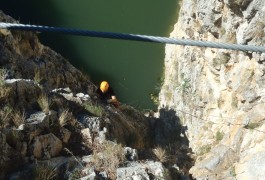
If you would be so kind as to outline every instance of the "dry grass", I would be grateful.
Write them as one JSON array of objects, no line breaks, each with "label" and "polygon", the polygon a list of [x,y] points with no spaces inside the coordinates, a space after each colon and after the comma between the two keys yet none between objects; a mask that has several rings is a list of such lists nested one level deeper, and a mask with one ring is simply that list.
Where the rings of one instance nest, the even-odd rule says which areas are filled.
[{"label": "dry grass", "polygon": [[10,95],[11,89],[10,87],[6,87],[5,84],[5,80],[7,76],[7,70],[5,69],[0,69],[0,100],[6,98]]},{"label": "dry grass", "polygon": [[40,83],[42,79],[40,73],[40,71],[35,71],[34,76],[34,81],[39,84]]},{"label": "dry grass", "polygon": [[107,174],[109,179],[116,179],[116,170],[119,166],[121,164],[124,162],[125,158],[124,148],[120,144],[116,144],[111,142],[106,141],[102,143],[97,145],[93,152],[92,160],[92,164],[95,168],[96,170],[101,171],[105,171]]},{"label": "dry grass", "polygon": [[5,79],[7,75],[7,70],[5,69],[0,69],[0,86],[3,86],[5,83]]},{"label": "dry grass", "polygon": [[46,165],[39,165],[37,162],[35,169],[35,175],[34,180],[55,180],[56,178],[56,168],[54,167],[48,166],[50,165],[44,166]]},{"label": "dry grass", "polygon": [[7,106],[3,107],[5,108],[0,109],[0,128],[3,128],[7,126],[10,122],[12,115],[13,109],[11,107]]},{"label": "dry grass", "polygon": [[39,105],[43,112],[48,113],[50,109],[50,105],[51,105],[50,101],[47,95],[45,94],[41,94],[41,95],[38,99],[37,101]]},{"label": "dry grass", "polygon": [[60,115],[59,118],[59,123],[61,127],[65,126],[69,121],[71,116],[73,115],[70,113],[69,114],[69,109],[64,110]]},{"label": "dry grass", "polygon": [[25,113],[23,112],[17,111],[13,111],[12,116],[13,123],[14,123],[16,127],[17,127],[25,122],[26,116],[25,118]]},{"label": "dry grass", "polygon": [[165,163],[168,159],[167,155],[166,150],[160,147],[157,147],[153,149],[153,152],[157,158],[161,163]]},{"label": "dry grass", "polygon": [[10,95],[11,91],[11,88],[10,87],[6,87],[3,85],[1,86],[0,84],[0,99],[2,99],[6,98]]},{"label": "dry grass", "polygon": [[73,152],[68,149],[69,148],[64,148],[64,152],[65,151],[72,156],[79,165],[83,168],[85,167],[82,165],[82,161],[77,158],[73,153]]}]

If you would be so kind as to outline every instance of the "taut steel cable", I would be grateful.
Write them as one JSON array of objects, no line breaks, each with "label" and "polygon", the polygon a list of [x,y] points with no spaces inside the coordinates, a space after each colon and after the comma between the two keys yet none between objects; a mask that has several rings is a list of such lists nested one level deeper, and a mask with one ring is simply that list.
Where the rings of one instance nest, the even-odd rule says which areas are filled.
[{"label": "taut steel cable", "polygon": [[66,34],[84,36],[95,37],[115,39],[126,40],[140,41],[149,42],[161,43],[181,45],[204,47],[235,50],[244,51],[261,52],[265,53],[265,47],[263,46],[244,45],[238,44],[232,44],[215,42],[201,41],[185,39],[179,39],[164,37],[154,36],[135,34],[116,33],[110,32],[105,32],[86,30],[82,30],[69,28],[57,27],[42,26],[36,25],[18,24],[14,23],[5,23],[1,22],[0,25],[0,29],[19,30],[32,31],[47,32],[62,33]]}]

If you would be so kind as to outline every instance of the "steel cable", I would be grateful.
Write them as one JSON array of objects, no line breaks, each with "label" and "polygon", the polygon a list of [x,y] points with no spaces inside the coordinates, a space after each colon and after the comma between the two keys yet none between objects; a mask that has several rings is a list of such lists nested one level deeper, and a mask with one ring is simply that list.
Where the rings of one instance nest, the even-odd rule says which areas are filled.
[{"label": "steel cable", "polygon": [[161,43],[181,45],[185,46],[186,45],[190,46],[207,47],[213,48],[226,49],[244,51],[261,52],[265,53],[265,47],[263,46],[244,45],[238,44],[232,44],[215,42],[201,41],[185,39],[179,39],[164,37],[154,36],[135,34],[116,33],[110,32],[105,32],[86,30],[73,29],[69,28],[57,27],[44,26],[34,25],[21,24],[11,23],[7,23],[1,22],[0,25],[0,29],[19,30],[32,31],[47,32],[62,33],[66,34],[84,36],[104,38],[127,40],[139,41],[150,42]]}]

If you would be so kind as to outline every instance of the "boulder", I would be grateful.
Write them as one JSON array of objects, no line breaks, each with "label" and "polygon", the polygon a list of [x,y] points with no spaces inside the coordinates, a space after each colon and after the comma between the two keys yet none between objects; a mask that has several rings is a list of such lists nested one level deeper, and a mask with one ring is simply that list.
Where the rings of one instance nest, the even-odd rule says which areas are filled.
[{"label": "boulder", "polygon": [[6,81],[5,79],[6,86],[10,88],[13,93],[13,96],[9,97],[9,104],[10,102],[13,107],[22,107],[25,109],[32,109],[37,107],[37,100],[41,92],[41,90],[37,83],[32,80],[28,79],[7,79]]},{"label": "boulder", "polygon": [[263,151],[261,151],[254,154],[250,155],[249,155],[241,160],[241,162],[236,164],[235,169],[236,178],[239,179],[264,179],[265,173],[265,152]]},{"label": "boulder", "polygon": [[95,117],[86,115],[81,115],[78,119],[78,121],[82,123],[85,127],[90,129],[91,132],[99,132],[101,130],[102,126],[102,121],[99,117]]},{"label": "boulder", "polygon": [[18,128],[19,130],[23,130],[27,132],[28,133],[30,137],[29,138],[31,139],[36,136],[40,134],[47,129],[49,129],[50,125],[54,125],[58,120],[57,113],[54,111],[49,111],[49,113],[47,114],[43,112],[36,112],[30,115],[29,118],[26,119],[24,124],[21,124]]},{"label": "boulder", "polygon": [[121,167],[117,169],[117,180],[123,180],[127,179],[142,180],[163,179],[169,178],[165,175],[168,173],[165,173],[166,171],[163,165],[159,162],[149,161],[145,161],[147,162],[130,162],[125,165],[125,167]]},{"label": "boulder", "polygon": [[33,154],[35,158],[40,159],[49,159],[52,157],[58,156],[62,150],[63,146],[62,141],[55,136],[54,134],[50,133],[49,134],[38,136],[34,138],[34,141],[32,146],[33,150]]},{"label": "boulder", "polygon": [[6,176],[8,172],[14,171],[16,169],[20,166],[24,164],[25,162],[22,157],[22,155],[7,143],[5,133],[4,135],[1,131],[0,134],[0,170],[1,168],[0,175],[0,179],[5,179]]},{"label": "boulder", "polygon": [[84,128],[86,129],[82,129],[81,132],[82,137],[85,143],[86,142],[90,144],[92,144],[92,138],[91,133],[89,128]]},{"label": "boulder", "polygon": [[66,143],[67,144],[71,136],[71,132],[67,129],[65,128],[61,128],[62,139],[63,143]]},{"label": "boulder", "polygon": [[128,161],[137,161],[138,159],[138,154],[137,149],[134,149],[129,147],[125,147],[124,150],[125,152],[125,156]]}]

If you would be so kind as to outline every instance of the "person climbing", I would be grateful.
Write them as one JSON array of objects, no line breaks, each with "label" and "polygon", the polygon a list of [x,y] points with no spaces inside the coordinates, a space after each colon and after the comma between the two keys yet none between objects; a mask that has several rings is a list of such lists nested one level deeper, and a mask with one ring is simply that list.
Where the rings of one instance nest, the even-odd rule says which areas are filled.
[{"label": "person climbing", "polygon": [[116,96],[113,89],[110,87],[108,82],[106,81],[102,81],[99,88],[96,90],[98,91],[96,91],[100,98],[101,102],[110,104],[114,105],[115,107],[119,107],[119,103],[120,104],[116,97]]}]

